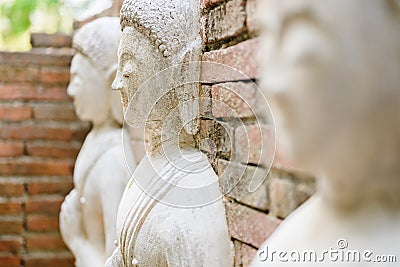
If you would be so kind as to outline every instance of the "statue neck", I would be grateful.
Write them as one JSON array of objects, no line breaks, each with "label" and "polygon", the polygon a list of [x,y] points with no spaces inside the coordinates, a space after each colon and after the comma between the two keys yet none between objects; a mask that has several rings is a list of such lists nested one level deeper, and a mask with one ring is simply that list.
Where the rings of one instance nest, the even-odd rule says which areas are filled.
[{"label": "statue neck", "polygon": [[121,125],[120,125],[113,119],[109,117],[106,120],[98,122],[94,121],[92,121],[92,131],[95,132],[101,132],[105,130],[112,129],[121,128]]},{"label": "statue neck", "polygon": [[185,148],[194,147],[194,140],[193,136],[187,134],[184,129],[181,125],[181,121],[179,117],[170,116],[167,121],[155,121],[147,122],[145,128],[145,139],[146,149],[150,157],[156,157],[164,155],[167,153],[171,153],[180,149]]}]

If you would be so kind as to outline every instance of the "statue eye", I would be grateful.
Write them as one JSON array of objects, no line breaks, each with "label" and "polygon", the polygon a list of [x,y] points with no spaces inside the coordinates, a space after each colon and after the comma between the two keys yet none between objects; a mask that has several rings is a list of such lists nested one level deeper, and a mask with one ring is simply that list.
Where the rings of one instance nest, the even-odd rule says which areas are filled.
[{"label": "statue eye", "polygon": [[320,30],[310,23],[302,21],[291,25],[287,30],[282,41],[282,52],[285,57],[293,66],[315,68],[321,67],[329,56],[330,55],[329,46],[326,42],[326,37]]},{"label": "statue eye", "polygon": [[134,73],[134,67],[132,63],[128,62],[126,62],[123,66],[122,71],[123,69],[122,73],[125,78],[130,78],[133,73]]}]

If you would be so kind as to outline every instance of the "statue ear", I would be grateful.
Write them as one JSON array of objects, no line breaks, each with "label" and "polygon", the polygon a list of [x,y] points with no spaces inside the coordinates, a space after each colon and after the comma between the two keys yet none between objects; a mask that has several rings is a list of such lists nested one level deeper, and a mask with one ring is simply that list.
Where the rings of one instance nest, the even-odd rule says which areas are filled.
[{"label": "statue ear", "polygon": [[176,92],[178,99],[178,105],[180,117],[184,128],[187,134],[194,135],[199,131],[199,102],[200,70],[200,61],[201,49],[190,47],[182,56],[179,64],[175,66],[174,73],[174,80],[176,83]]}]

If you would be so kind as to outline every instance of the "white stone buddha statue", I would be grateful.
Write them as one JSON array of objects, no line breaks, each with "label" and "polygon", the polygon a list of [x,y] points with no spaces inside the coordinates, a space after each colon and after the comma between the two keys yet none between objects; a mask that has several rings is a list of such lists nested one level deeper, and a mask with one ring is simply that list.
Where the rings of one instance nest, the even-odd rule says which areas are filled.
[{"label": "white stone buddha statue", "polygon": [[[400,110],[400,2],[395,0],[313,0],[306,1],[288,0],[264,0],[260,9],[263,32],[261,47],[262,69],[262,87],[271,105],[277,129],[277,137],[286,156],[299,167],[317,175],[317,193],[289,216],[263,245],[252,262],[252,266],[398,266],[400,246]],[[397,256],[397,263],[389,263],[393,260],[392,255]]]},{"label": "white stone buddha statue", "polygon": [[200,69],[199,61],[202,47],[200,32],[200,2],[196,0],[161,0],[156,3],[150,0],[129,0],[124,2],[121,11],[122,36],[119,49],[119,65],[113,88],[121,92],[126,113],[127,123],[135,127],[145,127],[145,137],[147,154],[137,167],[129,184],[126,188],[119,207],[117,225],[118,243],[112,257],[108,259],[106,266],[124,267],[143,266],[232,266],[233,262],[231,241],[228,232],[223,202],[218,183],[218,178],[204,154],[195,148],[193,135],[198,131],[198,97]]},{"label": "white stone buddha statue", "polygon": [[[112,253],[116,236],[116,223],[118,206],[124,189],[130,177],[130,171],[126,163],[125,157],[129,160],[130,146],[123,146],[123,131],[122,127],[123,111],[119,93],[112,90],[111,85],[117,69],[117,54],[118,44],[121,36],[118,18],[101,18],[87,24],[77,31],[73,39],[73,45],[77,52],[73,58],[71,66],[71,79],[68,89],[68,94],[73,98],[76,114],[82,120],[92,122],[92,129],[86,138],[77,158],[73,175],[74,188],[66,198],[61,208],[60,217],[60,228],[63,240],[76,258],[76,266],[85,267],[104,266],[106,260]],[[130,161],[130,169],[135,168],[134,162]]]}]

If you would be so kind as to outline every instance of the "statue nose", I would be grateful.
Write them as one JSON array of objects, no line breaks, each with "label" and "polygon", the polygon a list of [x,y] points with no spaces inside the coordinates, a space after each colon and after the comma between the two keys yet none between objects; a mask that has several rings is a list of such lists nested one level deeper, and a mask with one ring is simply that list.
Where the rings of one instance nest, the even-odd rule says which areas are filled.
[{"label": "statue nose", "polygon": [[72,98],[75,96],[77,89],[76,91],[76,87],[74,83],[75,82],[70,82],[69,86],[68,84],[67,92],[68,96]]},{"label": "statue nose", "polygon": [[117,75],[113,82],[111,86],[113,90],[122,90],[123,88],[123,84],[122,79],[119,79],[121,78]]}]

